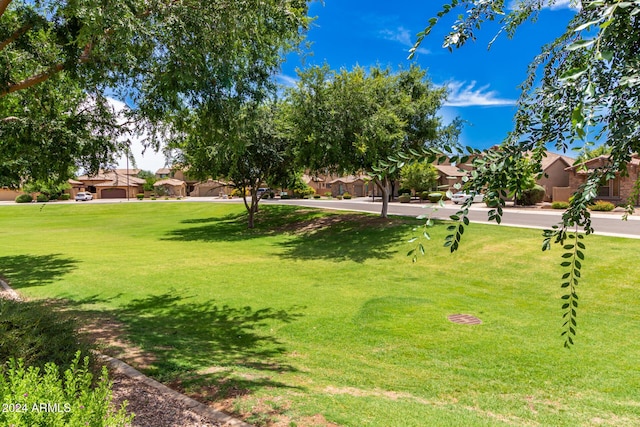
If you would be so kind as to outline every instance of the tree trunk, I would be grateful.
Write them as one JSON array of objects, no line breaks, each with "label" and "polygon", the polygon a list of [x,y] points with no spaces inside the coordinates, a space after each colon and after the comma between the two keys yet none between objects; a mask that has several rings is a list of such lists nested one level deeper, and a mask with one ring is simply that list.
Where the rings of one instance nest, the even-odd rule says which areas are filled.
[{"label": "tree trunk", "polygon": [[388,216],[389,194],[390,194],[389,189],[389,180],[386,176],[382,181],[375,179],[376,184],[381,191],[382,200],[382,204],[381,217],[386,219]]}]

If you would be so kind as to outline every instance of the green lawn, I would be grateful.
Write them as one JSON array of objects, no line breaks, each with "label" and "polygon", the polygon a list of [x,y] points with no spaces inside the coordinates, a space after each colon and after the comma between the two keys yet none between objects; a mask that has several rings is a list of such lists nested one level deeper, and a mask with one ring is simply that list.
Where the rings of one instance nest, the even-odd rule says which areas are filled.
[{"label": "green lawn", "polygon": [[[474,225],[466,231],[461,251],[451,256],[442,246],[445,225],[434,228],[428,254],[413,265],[406,255],[416,219],[383,221],[373,216],[338,214],[284,206],[263,206],[256,230],[246,230],[244,209],[241,205],[186,202],[99,204],[98,203],[0,206],[0,273],[21,293],[30,298],[65,298],[71,309],[92,319],[117,319],[131,343],[154,356],[143,371],[202,400],[241,413],[250,423],[263,424],[280,419],[281,425],[410,426],[640,426],[640,299],[637,257],[640,241],[589,236],[579,291],[580,301],[577,345],[569,351],[561,347],[560,250],[541,252],[541,231]],[[477,315],[484,323],[475,326],[450,324],[446,316],[459,313]]]}]

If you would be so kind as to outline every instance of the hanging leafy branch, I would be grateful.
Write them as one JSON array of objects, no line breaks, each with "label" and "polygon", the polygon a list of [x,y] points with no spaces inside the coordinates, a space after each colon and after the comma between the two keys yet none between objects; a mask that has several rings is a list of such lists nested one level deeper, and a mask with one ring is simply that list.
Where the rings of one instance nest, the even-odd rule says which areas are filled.
[{"label": "hanging leafy branch", "polygon": [[[554,243],[563,246],[563,260],[561,265],[567,269],[562,278],[562,286],[568,290],[563,296],[565,347],[573,346],[577,323],[577,285],[584,258],[584,236],[593,233],[588,207],[596,197],[601,182],[628,175],[627,167],[640,149],[640,58],[637,53],[640,48],[640,0],[584,0],[577,3],[580,7],[568,23],[566,31],[552,42],[542,47],[540,54],[533,59],[521,88],[514,128],[499,147],[488,150],[474,159],[474,168],[464,186],[467,191],[484,191],[490,208],[489,218],[500,224],[506,197],[522,189],[521,162],[526,156],[535,175],[542,176],[541,163],[548,145],[552,144],[557,151],[565,152],[570,149],[585,151],[594,145],[606,143],[611,150],[608,160],[598,168],[581,170],[587,178],[573,196],[561,222],[552,229],[545,231],[543,249],[548,251]],[[434,28],[456,10],[463,10],[444,39],[443,46],[451,51],[473,40],[485,22],[497,21],[502,25],[488,47],[503,33],[511,39],[519,26],[528,21],[534,22],[544,17],[539,12],[554,4],[555,0],[518,2],[506,13],[503,0],[450,0],[418,36],[411,57]],[[449,226],[450,233],[444,241],[453,252],[459,248],[467,217],[464,209],[450,217],[455,223]],[[627,215],[633,213],[640,194],[640,182],[636,181],[626,207]]]}]

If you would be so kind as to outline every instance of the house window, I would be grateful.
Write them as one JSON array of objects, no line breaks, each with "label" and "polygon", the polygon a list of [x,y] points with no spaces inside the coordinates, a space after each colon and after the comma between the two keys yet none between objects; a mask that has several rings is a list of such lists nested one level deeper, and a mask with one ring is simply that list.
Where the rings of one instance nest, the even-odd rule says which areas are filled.
[{"label": "house window", "polygon": [[609,198],[620,198],[620,180],[618,176],[614,179],[610,180],[604,182],[598,189],[598,197]]}]

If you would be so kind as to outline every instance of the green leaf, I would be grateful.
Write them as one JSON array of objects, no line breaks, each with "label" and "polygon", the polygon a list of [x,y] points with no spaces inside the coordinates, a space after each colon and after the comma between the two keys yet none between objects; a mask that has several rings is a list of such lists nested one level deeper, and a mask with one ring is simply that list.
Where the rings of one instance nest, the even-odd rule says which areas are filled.
[{"label": "green leaf", "polygon": [[579,32],[591,26],[599,23],[600,21],[600,19],[596,20],[593,20],[583,24],[579,26],[574,29],[574,32]]},{"label": "green leaf", "polygon": [[571,80],[575,80],[586,73],[586,66],[581,66],[583,67],[579,67],[573,68],[565,72],[561,75],[559,79],[562,81]]},{"label": "green leaf", "polygon": [[594,44],[596,40],[594,39],[583,39],[577,41],[566,47],[566,50],[570,51],[574,51],[583,48],[585,48]]}]

